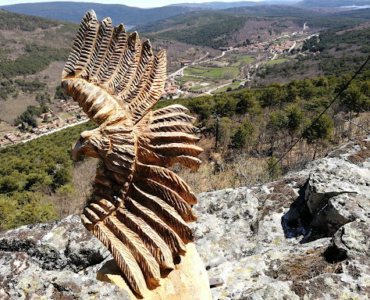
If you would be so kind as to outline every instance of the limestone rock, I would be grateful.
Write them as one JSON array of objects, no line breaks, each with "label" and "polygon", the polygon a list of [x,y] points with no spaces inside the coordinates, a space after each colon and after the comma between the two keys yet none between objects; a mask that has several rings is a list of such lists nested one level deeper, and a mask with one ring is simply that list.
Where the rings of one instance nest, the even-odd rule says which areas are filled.
[{"label": "limestone rock", "polygon": [[212,289],[213,299],[231,300],[262,299],[368,299],[370,292],[370,255],[369,251],[370,231],[369,227],[370,207],[370,140],[359,139],[345,144],[335,149],[324,158],[313,162],[299,172],[291,173],[276,181],[256,187],[232,189],[201,194],[196,209],[199,221],[191,225],[195,228],[197,249],[208,269],[210,277],[221,277],[226,282],[223,286]]},{"label": "limestone rock", "polygon": [[79,216],[70,216],[60,221],[34,225],[25,226],[0,234],[0,299],[8,300],[21,299],[113,299],[126,300],[130,299],[127,292],[113,285],[106,284],[96,280],[96,272],[88,271],[93,268],[100,268],[100,264],[110,257],[109,253],[101,243],[87,231],[81,223]]},{"label": "limestone rock", "polygon": [[[306,299],[369,299],[370,291],[370,173],[370,140],[362,139],[347,143],[335,149],[324,158],[308,164],[303,170],[289,174],[275,181],[263,185],[203,193],[198,198],[198,203],[195,207],[199,220],[191,225],[196,235],[196,247],[201,258],[208,271],[209,278],[222,278],[225,284],[211,289],[213,300]],[[78,216],[71,216],[58,222],[23,227],[0,234],[0,299],[130,299],[129,294],[116,286],[96,280],[96,273],[112,258],[100,243],[82,227]]]},{"label": "limestone rock", "polygon": [[[25,226],[0,234],[0,300],[27,299],[90,299],[129,300],[136,299],[128,287],[121,288],[124,281],[120,275],[104,274],[107,276],[98,276],[102,280],[97,280],[97,274],[106,272],[103,267],[109,262],[113,262],[112,257],[100,241],[88,232],[82,224],[79,216],[73,215],[56,222]],[[186,257],[182,257],[182,261],[167,279],[161,278],[161,287],[152,293],[147,291],[146,299],[211,300],[208,275],[193,244],[188,244]]]}]

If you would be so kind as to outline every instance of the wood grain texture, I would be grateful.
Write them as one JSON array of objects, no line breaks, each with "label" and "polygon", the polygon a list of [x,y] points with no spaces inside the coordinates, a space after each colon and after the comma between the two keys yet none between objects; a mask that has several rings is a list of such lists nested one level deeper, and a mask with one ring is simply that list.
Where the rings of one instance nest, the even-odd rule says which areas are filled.
[{"label": "wood grain texture", "polygon": [[99,238],[110,251],[124,275],[133,292],[140,296],[143,289],[155,289],[159,284],[160,278],[174,268],[174,259],[186,251],[186,244],[194,240],[194,235],[187,223],[195,221],[197,217],[190,206],[198,201],[190,188],[180,177],[167,168],[177,164],[197,171],[201,162],[197,157],[203,150],[196,145],[198,139],[194,134],[193,118],[187,114],[187,109],[180,105],[174,105],[155,111],[150,110],[157,103],[162,93],[166,74],[166,58],[164,50],[154,55],[149,40],[141,44],[138,33],[127,34],[123,25],[113,28],[111,20],[108,18],[99,23],[94,12],[89,10],[83,18],[69,57],[62,74],[62,86],[67,94],[73,97],[92,120],[99,124],[98,128],[83,132],[72,148],[73,156],[87,155],[101,159],[94,182],[94,192],[83,211],[81,218],[86,228]]}]

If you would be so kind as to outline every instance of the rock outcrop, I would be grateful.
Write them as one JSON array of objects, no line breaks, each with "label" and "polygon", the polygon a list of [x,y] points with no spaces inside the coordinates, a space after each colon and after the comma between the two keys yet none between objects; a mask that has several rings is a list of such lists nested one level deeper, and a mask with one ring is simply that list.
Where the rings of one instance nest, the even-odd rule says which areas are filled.
[{"label": "rock outcrop", "polygon": [[18,299],[116,299],[130,300],[127,292],[113,285],[107,284],[96,280],[96,274],[104,262],[111,257],[109,252],[97,239],[88,232],[82,224],[79,216],[74,215],[57,222],[25,226],[12,230],[0,235],[0,299],[7,299],[11,300]]},{"label": "rock outcrop", "polygon": [[[213,299],[362,299],[369,299],[370,292],[370,140],[355,140],[333,150],[325,158],[312,162],[301,171],[288,174],[278,180],[264,185],[203,193],[198,196],[200,203],[195,206],[199,220],[192,225],[196,235],[196,246],[211,278],[222,278],[225,283],[212,289]],[[113,285],[96,280],[96,273],[111,257],[98,240],[87,232],[81,224],[78,216],[71,216],[57,222],[26,226],[0,234],[0,299],[130,299],[126,292]]]},{"label": "rock outcrop", "polygon": [[225,282],[223,286],[212,289],[213,299],[337,299],[369,299],[370,287],[370,140],[355,140],[335,149],[324,158],[311,163],[302,171],[291,173],[276,181],[256,187],[231,189],[206,193],[198,196],[199,202],[197,206],[198,222],[194,223],[197,249],[206,265],[210,277],[222,277]]}]

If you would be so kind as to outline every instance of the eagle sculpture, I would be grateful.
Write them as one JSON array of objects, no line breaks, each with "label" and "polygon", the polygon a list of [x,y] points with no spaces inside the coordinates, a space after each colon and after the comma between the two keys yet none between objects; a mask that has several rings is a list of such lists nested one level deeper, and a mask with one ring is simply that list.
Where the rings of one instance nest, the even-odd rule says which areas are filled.
[{"label": "eagle sculpture", "polygon": [[194,235],[187,222],[194,222],[197,218],[190,205],[197,203],[197,198],[185,182],[177,175],[167,168],[176,164],[197,170],[201,162],[197,157],[203,149],[195,145],[198,140],[194,135],[193,118],[186,114],[187,109],[180,105],[173,105],[154,111],[150,110],[158,101],[162,93],[166,74],[166,59],[164,50],[154,55],[150,42],[146,41],[141,44],[137,33],[127,34],[122,24],[113,29],[110,17],[98,22],[95,12],[91,10],[83,17],[69,57],[62,74],[62,86],[65,92],[77,101],[89,118],[100,125],[95,129],[83,132],[72,147],[72,154],[76,158],[82,154],[98,158],[100,163],[96,173],[93,194],[89,200],[81,216],[82,222],[110,251],[133,291],[141,296],[144,286],[152,290],[159,285],[160,278],[174,268],[174,260],[186,251],[185,244],[194,241]]}]

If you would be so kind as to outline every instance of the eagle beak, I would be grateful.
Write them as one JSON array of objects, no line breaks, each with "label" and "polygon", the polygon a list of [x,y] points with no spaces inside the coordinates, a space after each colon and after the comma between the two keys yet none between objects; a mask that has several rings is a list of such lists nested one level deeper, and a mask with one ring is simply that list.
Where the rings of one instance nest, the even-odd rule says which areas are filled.
[{"label": "eagle beak", "polygon": [[82,155],[81,152],[81,151],[83,148],[83,143],[82,145],[81,140],[80,138],[75,141],[75,142],[72,146],[71,152],[72,156],[75,161]]},{"label": "eagle beak", "polygon": [[96,141],[96,132],[97,131],[94,130],[90,131],[86,131],[82,133],[81,134],[80,138],[76,140],[74,144],[72,146],[71,153],[74,160],[76,160],[81,156],[83,155],[92,157],[97,158],[99,158],[98,150],[97,149],[94,145]]}]

